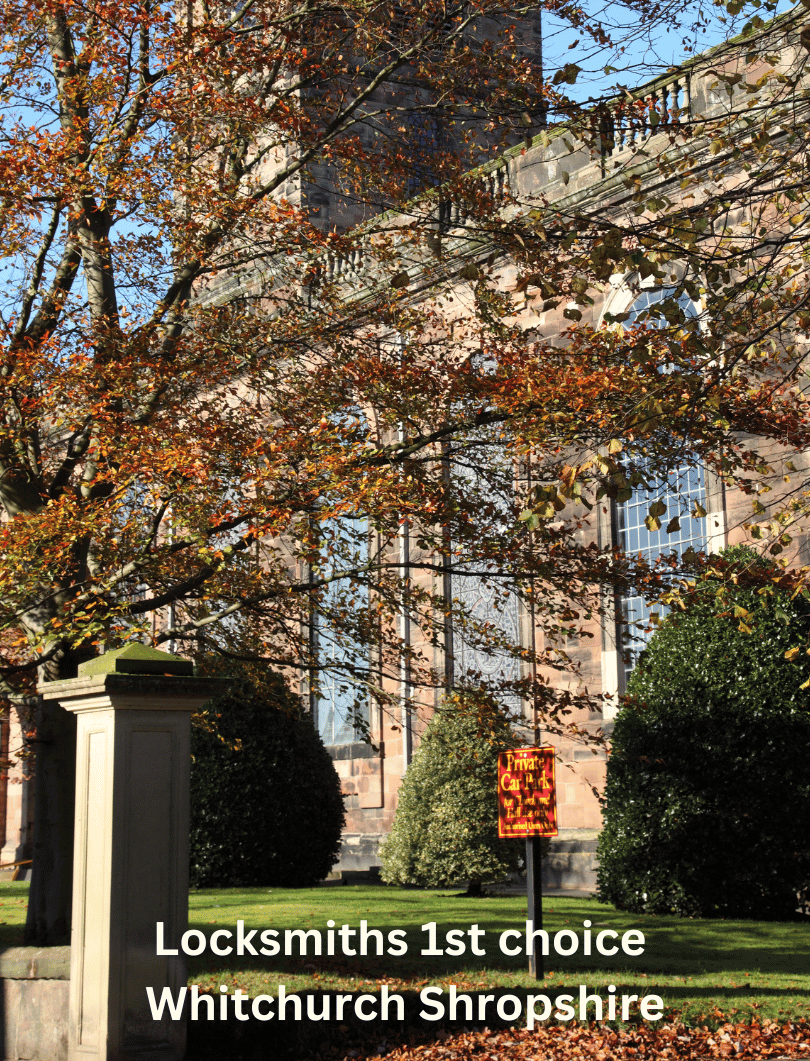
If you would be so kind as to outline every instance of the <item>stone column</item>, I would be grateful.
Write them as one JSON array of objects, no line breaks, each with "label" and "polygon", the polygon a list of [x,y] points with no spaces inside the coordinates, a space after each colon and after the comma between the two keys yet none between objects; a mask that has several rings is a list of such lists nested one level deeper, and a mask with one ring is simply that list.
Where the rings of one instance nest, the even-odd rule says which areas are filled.
[{"label": "stone column", "polygon": [[69,1061],[180,1061],[185,1051],[185,1022],[172,1020],[165,1008],[160,1021],[153,1020],[146,989],[151,986],[158,1001],[167,986],[175,999],[186,982],[185,956],[161,956],[156,953],[156,922],[163,922],[166,947],[176,948],[187,927],[188,906],[190,715],[211,697],[228,691],[228,680],[194,678],[191,662],[135,643],[82,664],[76,679],[41,684],[40,693],[78,716],[70,994]]}]

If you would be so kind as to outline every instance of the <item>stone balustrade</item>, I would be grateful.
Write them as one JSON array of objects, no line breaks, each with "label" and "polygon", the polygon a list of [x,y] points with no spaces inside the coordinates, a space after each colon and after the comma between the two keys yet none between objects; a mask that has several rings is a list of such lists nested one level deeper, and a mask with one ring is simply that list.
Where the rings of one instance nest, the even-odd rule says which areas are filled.
[{"label": "stone balustrade", "polygon": [[663,81],[657,81],[643,93],[622,95],[594,108],[590,117],[591,135],[602,157],[608,158],[628,149],[635,149],[648,137],[656,132],[678,126],[692,118],[692,100],[689,70],[684,70]]}]

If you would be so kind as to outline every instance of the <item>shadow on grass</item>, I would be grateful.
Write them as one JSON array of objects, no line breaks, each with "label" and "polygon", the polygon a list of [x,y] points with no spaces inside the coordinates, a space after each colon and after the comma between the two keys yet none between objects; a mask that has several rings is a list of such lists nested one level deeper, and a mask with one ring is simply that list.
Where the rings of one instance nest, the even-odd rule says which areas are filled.
[{"label": "shadow on grass", "polygon": [[[213,931],[212,913],[217,926],[232,927],[239,916],[251,927],[265,926],[277,929],[282,937],[284,928],[325,929],[327,919],[358,926],[361,919],[386,932],[399,927],[406,931],[408,950],[406,956],[326,957],[311,954],[297,959],[270,958],[258,960],[245,957],[216,963],[219,971],[258,970],[289,975],[323,975],[378,979],[389,977],[406,980],[452,975],[462,970],[519,973],[526,967],[525,951],[513,957],[501,953],[499,937],[506,929],[525,933],[525,900],[518,896],[463,901],[434,892],[413,892],[379,886],[359,889],[318,889],[302,894],[242,890],[229,902],[226,892],[199,894],[191,908],[191,926],[207,932]],[[644,952],[639,956],[584,954],[560,956],[552,951],[545,965],[564,977],[583,969],[617,976],[619,968],[634,974],[688,976],[704,973],[731,976],[759,973],[793,977],[810,975],[810,918],[781,922],[729,920],[694,920],[625,913],[591,899],[549,898],[544,903],[544,927],[551,935],[565,928],[582,936],[586,920],[590,922],[593,936],[607,928],[621,934],[631,928],[644,932]],[[421,956],[427,940],[421,924],[435,920],[440,941],[449,929],[465,930],[474,923],[486,930],[483,956]],[[205,968],[191,960],[192,975]],[[208,906],[209,897],[217,902],[215,910]],[[206,911],[193,909],[198,902]]]}]

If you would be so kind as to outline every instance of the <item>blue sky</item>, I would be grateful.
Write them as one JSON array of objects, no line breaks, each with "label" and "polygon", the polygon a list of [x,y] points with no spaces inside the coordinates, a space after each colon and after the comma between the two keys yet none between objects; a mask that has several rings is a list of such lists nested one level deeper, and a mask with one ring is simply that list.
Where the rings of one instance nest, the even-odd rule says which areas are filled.
[{"label": "blue sky", "polygon": [[[549,73],[569,62],[582,67],[576,85],[569,90],[571,97],[583,101],[592,96],[614,95],[620,87],[633,88],[738,33],[752,15],[759,14],[766,20],[773,16],[764,3],[748,4],[732,17],[724,7],[711,2],[663,3],[657,5],[669,19],[669,27],[659,18],[649,26],[644,25],[637,12],[614,0],[586,0],[581,6],[591,19],[605,25],[615,45],[612,49],[598,47],[583,33],[578,33],[560,19],[548,14],[543,15],[544,64]],[[791,5],[783,0],[776,0],[776,14],[788,11]]]}]

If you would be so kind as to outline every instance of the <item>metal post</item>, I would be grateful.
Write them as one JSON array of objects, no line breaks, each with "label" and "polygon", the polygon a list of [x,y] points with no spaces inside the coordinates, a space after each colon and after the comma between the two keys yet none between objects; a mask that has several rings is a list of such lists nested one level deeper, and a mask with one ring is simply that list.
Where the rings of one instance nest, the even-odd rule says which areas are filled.
[{"label": "metal post", "polygon": [[[526,837],[527,920],[532,921],[535,929],[542,928],[542,860],[541,837]],[[535,598],[535,577],[532,573],[530,584],[530,596],[529,601],[532,673],[532,716],[534,743],[536,747],[540,745],[541,736],[540,717],[537,700],[538,681],[537,664]],[[537,953],[537,949],[533,946],[529,961],[529,974],[539,981],[544,978],[543,955]],[[532,486],[531,458],[527,457],[527,492],[530,497]],[[530,531],[532,546],[532,556],[534,559],[534,533]]]},{"label": "metal post", "polygon": [[[527,837],[526,842],[527,911],[527,919],[532,922],[535,930],[541,928],[543,924],[542,901],[542,837]],[[533,946],[532,952],[529,956],[529,974],[539,981],[544,978],[544,963],[542,949],[539,954],[537,946]]]}]

